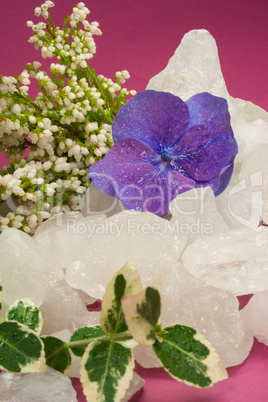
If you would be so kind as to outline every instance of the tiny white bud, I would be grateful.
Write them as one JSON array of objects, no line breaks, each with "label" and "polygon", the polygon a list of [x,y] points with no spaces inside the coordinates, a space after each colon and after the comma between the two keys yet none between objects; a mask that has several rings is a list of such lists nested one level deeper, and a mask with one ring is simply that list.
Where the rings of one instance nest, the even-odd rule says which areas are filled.
[{"label": "tiny white bud", "polygon": [[95,149],[94,151],[95,155],[99,157],[102,156],[102,153],[100,149]]},{"label": "tiny white bud", "polygon": [[36,122],[36,118],[34,116],[30,115],[29,118],[30,123],[35,124]]},{"label": "tiny white bud", "polygon": [[40,7],[36,7],[35,10],[34,14],[36,15],[34,16],[40,16],[42,11]]}]

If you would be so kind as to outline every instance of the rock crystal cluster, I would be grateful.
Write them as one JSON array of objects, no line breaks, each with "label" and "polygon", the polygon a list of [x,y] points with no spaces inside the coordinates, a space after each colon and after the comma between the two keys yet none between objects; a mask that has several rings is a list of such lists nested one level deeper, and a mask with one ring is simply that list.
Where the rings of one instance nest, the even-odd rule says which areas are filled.
[{"label": "rock crystal cluster", "polygon": [[[206,30],[198,30],[187,33],[165,70],[149,81],[148,88],[172,93],[186,100],[198,92],[208,92],[227,99],[231,116],[231,122],[239,150],[235,162],[234,173],[227,189],[216,198],[209,187],[191,190],[178,196],[170,205],[170,214],[164,218],[145,212],[128,211],[118,200],[102,194],[91,185],[85,197],[82,212],[61,214],[43,223],[38,229],[34,238],[16,229],[7,229],[0,235],[0,250],[1,258],[0,275],[3,283],[5,308],[19,298],[30,297],[40,308],[44,318],[44,334],[56,334],[64,340],[79,326],[99,323],[99,312],[88,312],[86,305],[103,296],[105,287],[115,273],[127,260],[131,260],[138,270],[144,285],[157,287],[162,295],[162,319],[163,326],[177,322],[191,326],[204,335],[213,345],[227,368],[243,362],[250,353],[254,336],[261,342],[268,344],[268,227],[268,177],[267,161],[268,147],[268,113],[249,102],[233,98],[228,94],[222,75],[215,41]],[[137,361],[145,367],[154,367],[159,365],[150,347],[138,346],[134,351]],[[20,381],[20,389],[38,381],[45,375],[53,380],[53,374],[51,370],[46,374],[26,374]],[[13,381],[13,375],[1,373],[0,378],[0,389],[10,393],[9,381]],[[247,306],[240,312],[237,296],[253,294]],[[77,362],[75,358],[69,375],[78,376]],[[144,384],[136,378],[132,393]],[[57,395],[53,395],[53,401],[73,400],[68,393],[66,399],[57,399]],[[7,398],[16,401],[16,388]]]}]

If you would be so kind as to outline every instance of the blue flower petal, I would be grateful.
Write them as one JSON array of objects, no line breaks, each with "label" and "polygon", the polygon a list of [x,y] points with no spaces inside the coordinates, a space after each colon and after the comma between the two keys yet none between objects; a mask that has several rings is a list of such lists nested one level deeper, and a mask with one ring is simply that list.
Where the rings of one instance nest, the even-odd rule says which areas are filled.
[{"label": "blue flower petal", "polygon": [[190,177],[197,181],[208,181],[219,175],[224,167],[229,165],[232,159],[234,147],[236,148],[236,141],[230,136],[228,132],[218,132],[210,129],[203,125],[196,125],[189,129],[179,143],[173,152],[178,155],[175,160],[185,171]]},{"label": "blue flower petal", "polygon": [[228,106],[227,101],[223,98],[214,96],[208,93],[204,92],[205,93],[200,93],[193,96],[188,100],[187,99],[186,103],[189,109],[190,117],[189,124],[187,129],[195,125],[201,124],[206,126],[212,131],[225,131],[229,132],[230,136],[234,137],[232,129],[230,123],[230,115],[228,111]]},{"label": "blue flower petal", "polygon": [[134,138],[124,138],[112,146],[106,156],[96,164],[93,164],[89,169],[89,173],[92,171],[98,170],[102,167],[107,168],[114,165],[115,163],[126,162],[138,162],[143,163],[154,159],[159,156],[150,148],[142,142]]},{"label": "blue flower petal", "polygon": [[[160,216],[164,216],[169,210],[169,203],[179,194],[196,187],[195,182],[191,179],[182,175],[176,171],[165,169],[161,174],[158,167],[159,166],[148,163],[130,162],[128,161],[122,162],[122,157],[120,162],[114,164],[109,161],[100,167],[100,162],[92,166],[89,174],[95,186],[104,193],[115,197],[121,200],[128,209],[134,209],[140,211],[148,211]],[[109,152],[103,160],[103,163],[107,158]],[[99,167],[93,170],[94,166]]]},{"label": "blue flower petal", "polygon": [[232,163],[226,167],[222,169],[220,175],[215,177],[209,181],[205,182],[196,182],[196,187],[205,187],[210,186],[214,192],[214,195],[217,196],[221,194],[229,184],[233,172],[234,164]]},{"label": "blue flower petal", "polygon": [[113,138],[115,143],[124,138],[135,138],[143,142],[156,152],[160,152],[161,148],[170,147],[178,140],[185,130],[189,122],[189,114],[187,106],[180,98],[169,93],[146,90],[139,93],[129,100],[126,104],[118,113],[112,125]]},{"label": "blue flower petal", "polygon": [[106,194],[113,196],[116,196],[116,184],[111,181],[109,170],[116,165],[118,165],[117,169],[121,170],[119,166],[121,162],[128,162],[141,164],[145,164],[157,158],[157,156],[153,150],[140,141],[134,138],[127,138],[121,140],[112,147],[104,158],[97,163],[94,164],[89,168],[88,173],[89,177],[92,179],[93,183],[98,189]]}]

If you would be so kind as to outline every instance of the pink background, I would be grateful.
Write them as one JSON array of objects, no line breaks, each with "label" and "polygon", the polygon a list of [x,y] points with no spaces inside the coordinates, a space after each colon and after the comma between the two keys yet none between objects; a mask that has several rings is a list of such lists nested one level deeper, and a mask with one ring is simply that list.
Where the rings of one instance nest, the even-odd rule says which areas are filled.
[{"label": "pink background", "polygon": [[[102,37],[96,37],[97,53],[91,64],[97,72],[113,79],[115,71],[126,69],[130,72],[131,78],[126,85],[128,89],[143,90],[151,77],[163,69],[179,44],[184,34],[192,29],[207,28],[217,41],[222,69],[229,92],[232,96],[248,100],[268,110],[268,0],[263,0],[95,0],[84,2],[91,11],[89,21],[97,20],[103,33]],[[177,401],[188,402],[224,402],[267,401],[268,385],[267,379],[268,361],[268,348],[256,341],[250,355],[242,365],[229,369],[229,380],[216,384],[212,389],[200,390],[178,383],[171,379],[160,369],[146,370],[138,367],[137,371],[146,381],[145,387],[132,398],[131,402],[173,402]],[[26,27],[26,20],[38,21],[33,15],[34,8],[41,4],[36,0],[7,0],[0,14],[0,28],[2,36],[0,43],[1,65],[0,73],[4,75],[19,75],[23,69],[26,62],[40,60],[40,56],[27,41],[32,31]],[[51,12],[56,23],[60,24],[64,17],[71,12],[74,0],[58,0]],[[0,167],[4,160],[1,154]],[[80,401],[84,400],[79,391]],[[46,60],[43,65],[49,65]]]}]

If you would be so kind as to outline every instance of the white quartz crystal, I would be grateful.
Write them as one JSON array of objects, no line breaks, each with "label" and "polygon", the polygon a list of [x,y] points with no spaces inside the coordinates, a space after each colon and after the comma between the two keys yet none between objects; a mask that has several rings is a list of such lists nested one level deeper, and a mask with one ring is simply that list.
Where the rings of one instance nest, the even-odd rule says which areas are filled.
[{"label": "white quartz crystal", "polygon": [[5,372],[0,373],[0,398],[1,402],[70,402],[77,402],[76,392],[72,386],[71,380],[66,376],[50,368],[49,367],[45,373],[34,373],[18,375]]},{"label": "white quartz crystal", "polygon": [[71,212],[65,214],[61,213],[50,219],[39,226],[35,234],[35,241],[44,248],[42,249],[49,251],[49,253],[58,264],[65,268],[70,265],[70,263],[76,260],[85,247],[90,236],[90,228],[99,223],[100,224],[106,220],[106,216],[104,214],[100,215],[95,214],[94,217],[86,217],[84,218],[82,214],[78,212]]},{"label": "white quartz crystal", "polygon": [[202,279],[208,284],[228,290],[231,290],[234,294],[239,295],[248,294],[268,289],[268,228],[262,226],[262,231],[258,232],[245,228],[238,230],[231,230],[225,233],[200,238],[196,240],[186,248],[182,256],[182,261],[185,267],[195,276]]},{"label": "white quartz crystal", "polygon": [[6,304],[10,305],[19,298],[28,297],[39,307],[44,300],[47,290],[50,286],[50,282],[63,279],[64,275],[61,268],[46,252],[41,246],[36,243],[32,237],[17,229],[10,228],[4,231],[0,236],[0,254],[1,258],[0,269],[0,275],[3,285],[3,299]]},{"label": "white quartz crystal", "polygon": [[259,292],[252,296],[252,297],[246,306],[241,310],[241,314],[251,334],[256,337],[258,341],[268,345],[268,291],[262,291],[264,292]]},{"label": "white quartz crystal", "polygon": [[204,188],[199,188],[188,191],[177,196],[170,204],[170,211],[172,215],[170,223],[178,233],[186,234],[189,241],[205,236],[214,235],[229,230],[228,226],[219,212],[216,205],[216,200],[213,191],[209,186]]},{"label": "white quartz crystal", "polygon": [[145,380],[142,378],[134,371],[132,380],[131,381],[129,387],[126,391],[126,393],[124,397],[122,398],[121,402],[125,402],[129,401],[131,397],[145,385]]},{"label": "white quartz crystal", "polygon": [[135,359],[142,367],[146,368],[163,367],[162,363],[160,362],[155,353],[152,346],[150,345],[138,345],[133,349],[133,354]]},{"label": "white quartz crystal", "polygon": [[[268,162],[267,164],[268,156],[268,127],[266,127],[266,132],[267,144],[259,144],[254,147],[243,163],[240,170],[239,175],[240,183],[247,180],[251,190],[252,205],[250,205],[250,213],[253,214],[256,209],[256,202],[258,202],[258,210],[260,217],[264,222],[268,223]],[[261,204],[261,200],[263,200],[262,206]],[[254,199],[256,201],[254,204]]]},{"label": "white quartz crystal", "polygon": [[64,279],[63,280],[51,282],[51,285],[44,301],[40,308],[44,320],[43,325],[42,334],[49,334],[66,329],[73,331],[80,327],[89,323],[94,314],[88,312],[86,305],[78,291],[69,286]]},{"label": "white quartz crystal", "polygon": [[182,251],[186,244],[186,236],[174,233],[168,221],[158,217],[150,213],[141,213],[133,211],[123,211],[101,222],[96,220],[95,224],[88,227],[88,241],[78,259],[69,266],[66,271],[66,281],[73,287],[77,289],[81,289],[92,297],[102,298],[106,286],[117,270],[121,268],[128,259],[135,265],[141,276],[144,285],[149,285],[155,276],[170,262],[175,262],[179,260]]},{"label": "white quartz crystal", "polygon": [[226,89],[224,80],[221,72],[216,43],[213,37],[205,30],[194,30],[187,33],[183,38],[173,57],[169,61],[167,67],[161,72],[155,76],[149,81],[147,89],[152,89],[160,91],[170,92],[186,100],[195,94],[201,92],[209,92],[217,96],[227,97],[228,93]]},{"label": "white quartz crystal", "polygon": [[264,202],[263,195],[259,188],[246,187],[247,179],[241,179],[241,181],[228,189],[230,190],[225,191],[216,198],[216,205],[222,216],[231,229],[238,229],[246,227],[255,231],[260,231],[261,229],[259,225],[262,218],[264,209],[263,206]]},{"label": "white quartz crystal", "polygon": [[177,318],[176,311],[174,311],[174,307],[176,304],[176,302],[182,292],[188,289],[192,289],[197,286],[203,283],[202,280],[195,277],[180,263],[174,264],[167,264],[163,267],[161,271],[154,275],[154,279],[149,285],[156,288],[160,292],[161,298],[161,322],[165,325],[168,323],[175,323]]}]

